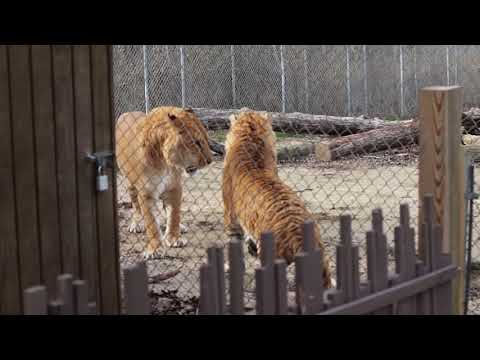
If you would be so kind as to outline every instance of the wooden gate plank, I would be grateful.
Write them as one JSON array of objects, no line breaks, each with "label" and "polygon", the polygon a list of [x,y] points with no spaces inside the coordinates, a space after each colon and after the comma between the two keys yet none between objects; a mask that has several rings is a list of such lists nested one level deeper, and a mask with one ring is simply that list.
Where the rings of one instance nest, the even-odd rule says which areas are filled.
[{"label": "wooden gate plank", "polygon": [[17,236],[19,249],[21,284],[22,290],[31,286],[38,285],[41,281],[41,273],[37,205],[37,195],[35,149],[35,128],[33,124],[30,52],[30,47],[26,45],[11,45],[9,49],[10,83],[13,137],[14,161],[17,219]]},{"label": "wooden gate plank", "polygon": [[[116,189],[115,169],[108,170],[109,178],[109,191],[97,192],[96,201],[97,225],[97,232],[99,248],[98,253],[100,272],[100,313],[105,314],[115,314],[120,312],[119,259],[119,252],[116,211]],[[114,150],[113,135],[112,100],[111,95],[111,51],[107,45],[92,45],[91,50],[93,104],[95,144],[95,151]]]},{"label": "wooden gate plank", "polygon": [[15,183],[14,178],[13,155],[13,144],[11,124],[11,115],[9,89],[8,58],[7,45],[0,45],[0,134],[2,134],[2,140],[0,143],[0,231],[0,314],[20,314],[21,310],[22,299],[19,275],[18,252],[18,247],[16,235]]},{"label": "wooden gate plank", "polygon": [[[43,279],[42,280],[48,289],[55,289],[57,276],[61,271],[61,256],[57,184],[57,169],[55,143],[55,132],[52,83],[52,66],[51,47],[47,45],[34,45],[32,49],[33,106],[35,125],[37,168],[39,220],[41,249],[41,259]],[[49,300],[53,300],[54,291],[48,292]]]},{"label": "wooden gate plank", "polygon": [[79,274],[77,205],[76,186],[76,160],[74,110],[72,74],[72,54],[70,45],[53,45],[52,49],[54,88],[55,118],[56,126],[57,156],[57,168],[61,234],[62,252],[62,272],[73,274],[76,278]]},{"label": "wooden gate plank", "polygon": [[95,189],[95,170],[93,164],[85,160],[85,154],[94,150],[93,118],[91,91],[90,47],[86,45],[74,45],[73,50],[73,75],[74,83],[76,131],[77,139],[76,148],[77,166],[79,240],[80,260],[80,278],[87,280],[89,299],[95,301],[98,290],[98,264],[96,224]]}]

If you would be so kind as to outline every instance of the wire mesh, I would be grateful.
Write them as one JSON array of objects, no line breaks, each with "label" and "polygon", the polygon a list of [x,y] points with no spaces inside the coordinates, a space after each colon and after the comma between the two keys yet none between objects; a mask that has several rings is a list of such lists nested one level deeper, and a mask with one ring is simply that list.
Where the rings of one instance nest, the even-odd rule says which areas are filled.
[{"label": "wire mesh", "polygon": [[[375,118],[381,119],[383,129],[408,125],[417,112],[417,91],[426,85],[464,85],[465,109],[479,105],[478,60],[479,46],[357,45],[317,45],[313,46],[287,45],[156,45],[152,46],[114,46],[114,104],[117,117],[124,112],[145,111],[145,96],[151,109],[160,106],[187,106],[204,109],[195,112],[207,127],[209,139],[223,144],[229,127],[225,112],[213,110],[249,108],[254,110],[283,113],[284,122],[274,122],[277,143],[279,178],[296,192],[319,225],[326,256],[332,256],[339,237],[339,215],[349,213],[353,218],[353,241],[360,245],[361,276],[366,277],[365,232],[371,229],[371,211],[376,208],[383,209],[384,229],[389,241],[389,251],[393,256],[393,233],[399,217],[398,210],[399,203],[407,203],[412,211],[412,222],[417,220],[418,197],[417,144],[415,131],[407,132],[403,139],[392,138],[380,128],[367,134],[355,130],[347,131],[339,125],[328,129],[300,126],[306,120],[319,126],[320,117],[340,124],[344,117],[355,124]],[[229,239],[223,225],[222,175],[224,163],[221,155],[215,154],[212,163],[191,176],[184,176],[181,221],[186,227],[180,237],[188,241],[185,247],[167,249],[165,256],[147,261],[150,275],[175,274],[153,285],[152,291],[158,295],[159,308],[168,309],[172,304],[171,294],[175,292],[177,301],[191,302],[199,293],[198,269],[205,257],[205,249],[214,242],[226,243]],[[146,233],[129,233],[132,207],[124,175],[120,174],[117,180],[119,198],[121,254],[122,266],[140,259],[147,240]],[[305,151],[305,145],[326,144],[334,145],[341,139],[346,141],[338,147],[346,150],[336,159],[328,161],[319,159],[313,151]],[[246,291],[253,296],[255,260],[248,256]],[[165,214],[159,201],[158,224],[164,227]],[[480,234],[474,222],[474,235],[480,245]],[[246,298],[248,306],[254,306],[254,298]],[[334,277],[335,263],[332,259],[331,264]],[[293,123],[300,125],[281,127]]]}]

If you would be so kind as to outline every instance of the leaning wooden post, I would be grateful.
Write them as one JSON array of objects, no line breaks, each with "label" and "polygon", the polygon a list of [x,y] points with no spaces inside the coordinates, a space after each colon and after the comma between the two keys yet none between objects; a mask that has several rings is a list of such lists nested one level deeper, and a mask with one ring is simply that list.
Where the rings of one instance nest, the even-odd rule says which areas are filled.
[{"label": "leaning wooden post", "polygon": [[[460,269],[453,285],[453,294],[454,314],[463,314],[464,288],[464,223],[465,219],[464,206],[464,188],[465,184],[464,167],[464,156],[461,144],[461,119],[463,88],[458,86],[445,87],[440,86],[422,88],[419,93],[420,119],[419,195],[419,234],[422,234],[422,223],[423,219],[422,202],[425,194],[432,194],[434,198],[434,221],[441,225],[443,237],[442,252],[451,253],[453,261]],[[420,255],[424,260],[425,250],[421,235],[419,239],[419,249]]]}]

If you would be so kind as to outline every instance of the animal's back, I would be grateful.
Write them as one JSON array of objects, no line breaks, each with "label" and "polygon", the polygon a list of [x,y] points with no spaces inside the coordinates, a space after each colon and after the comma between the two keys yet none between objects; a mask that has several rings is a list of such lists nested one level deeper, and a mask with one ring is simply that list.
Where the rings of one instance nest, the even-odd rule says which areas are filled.
[{"label": "animal's back", "polygon": [[[304,203],[294,191],[277,177],[270,174],[249,172],[233,177],[233,203],[241,225],[244,229],[258,241],[262,232],[272,231],[276,239],[277,249],[277,255],[283,258],[290,264],[293,260],[302,243],[302,225],[305,221],[313,219],[306,209]],[[316,237],[319,243],[318,228],[316,230]]]},{"label": "animal's back", "polygon": [[[227,231],[237,221],[247,236],[253,237],[261,251],[260,235],[265,232],[272,232],[274,236],[276,245],[276,256],[282,258],[289,264],[294,261],[295,255],[301,250],[303,242],[303,224],[307,221],[314,221],[314,241],[323,253],[324,247],[321,241],[319,228],[301,198],[285,183],[277,176],[277,170],[275,154],[274,134],[269,119],[254,113],[245,113],[231,119],[231,129],[227,136],[223,183],[224,203],[226,209],[225,218]],[[332,284],[328,260],[324,257],[323,270],[324,285],[328,287]]]}]

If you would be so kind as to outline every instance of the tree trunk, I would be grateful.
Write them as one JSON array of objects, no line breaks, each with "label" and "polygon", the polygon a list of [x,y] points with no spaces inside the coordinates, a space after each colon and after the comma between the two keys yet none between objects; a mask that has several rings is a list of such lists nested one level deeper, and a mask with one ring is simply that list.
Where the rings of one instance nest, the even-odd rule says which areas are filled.
[{"label": "tree trunk", "polygon": [[[418,144],[418,120],[411,120],[396,122],[392,122],[375,119],[344,117],[339,117],[293,113],[284,114],[280,113],[272,113],[274,130],[288,132],[315,134],[328,134],[337,136],[346,133],[351,135],[341,136],[327,143],[298,145],[293,147],[279,149],[277,155],[279,161],[300,159],[306,157],[314,152],[319,160],[331,161],[351,155],[369,153],[411,145]],[[228,129],[230,125],[229,116],[242,110],[218,110],[201,108],[194,110],[209,130]],[[463,134],[480,135],[480,108],[472,108],[462,114]],[[224,145],[209,139],[211,150],[220,155],[224,156]]]},{"label": "tree trunk", "polygon": [[467,111],[462,113],[462,125],[464,129],[464,133],[472,135],[480,135],[480,109],[478,108],[471,108],[471,109]]},{"label": "tree trunk", "polygon": [[418,143],[418,137],[419,133],[417,120],[412,122],[407,122],[386,128],[382,128],[339,138],[327,143],[321,143],[316,145],[316,155],[317,159],[325,161],[332,161],[353,155],[369,153],[392,149],[412,145]]},{"label": "tree trunk", "polygon": [[209,141],[209,146],[212,152],[222,156],[225,154],[225,146],[222,144],[217,142],[210,138],[209,137],[208,143]]},{"label": "tree trunk", "polygon": [[[387,121],[377,118],[369,119],[364,116],[356,117],[344,117],[306,114],[305,113],[270,113],[273,121],[273,127],[275,131],[286,132],[301,134],[318,134],[334,136],[346,136],[364,132],[388,126],[397,126],[401,124],[405,124],[412,121]],[[194,110],[196,114],[204,124],[208,130],[227,130],[230,126],[229,115],[248,109],[229,109],[221,110],[217,109],[195,108]],[[465,129],[465,133],[473,135],[480,135],[480,108],[472,108],[462,114],[462,125]]]},{"label": "tree trunk", "polygon": [[[304,144],[288,147],[282,147],[277,150],[277,160],[279,161],[298,160],[306,157],[315,152],[315,144]],[[215,153],[219,155],[224,156],[225,152],[225,147],[224,145],[213,140],[209,138],[210,149]]]},{"label": "tree trunk", "polygon": [[[367,131],[387,126],[393,126],[400,122],[390,121],[386,121],[379,119],[369,119],[363,116],[357,117],[345,117],[318,115],[299,113],[277,113],[269,113],[272,117],[272,124],[274,131],[301,134],[315,134],[339,136],[348,135]],[[194,108],[195,113],[203,123],[208,130],[227,130],[230,126],[229,116],[248,109],[228,109],[224,110],[218,109]]]}]

